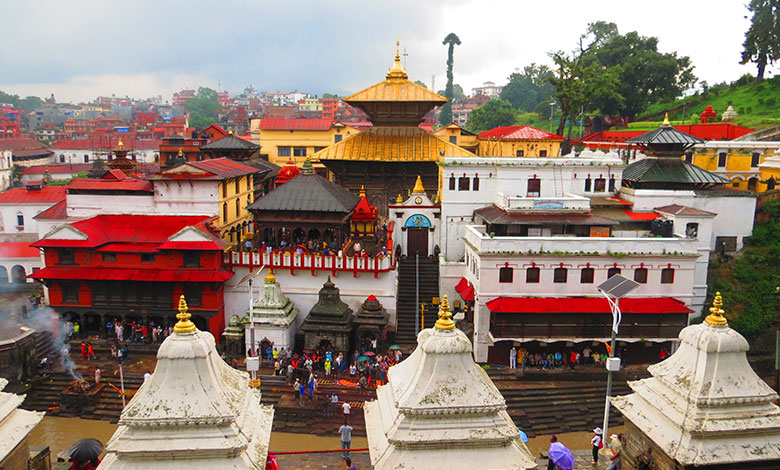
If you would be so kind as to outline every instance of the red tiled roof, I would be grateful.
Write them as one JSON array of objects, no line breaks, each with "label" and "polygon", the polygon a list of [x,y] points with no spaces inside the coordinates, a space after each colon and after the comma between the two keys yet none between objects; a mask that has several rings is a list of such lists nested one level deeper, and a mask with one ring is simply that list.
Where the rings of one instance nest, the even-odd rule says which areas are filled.
[{"label": "red tiled roof", "polygon": [[40,252],[38,248],[31,247],[29,242],[4,242],[0,244],[0,258],[40,258]]},{"label": "red tiled roof", "polygon": [[223,178],[232,178],[254,173],[258,171],[257,169],[251,166],[223,157],[224,158],[213,159],[193,162],[189,162],[190,165],[205,171],[207,171]]},{"label": "red tiled roof", "polygon": [[[54,143],[50,148],[54,149],[73,150],[100,150],[113,149],[118,145],[119,138],[107,138],[67,139],[61,139]],[[123,140],[123,144],[125,149],[131,152],[134,150],[143,150],[158,149],[162,140],[149,139]]]},{"label": "red tiled roof", "polygon": [[491,138],[501,140],[564,140],[564,137],[544,131],[535,127],[527,126],[508,126],[498,127],[478,134],[478,139],[486,139]]},{"label": "red tiled roof", "polygon": [[13,150],[13,157],[18,158],[40,156],[49,156],[55,153],[45,148],[41,148],[39,149],[21,149]]},{"label": "red tiled roof", "polygon": [[36,220],[62,220],[67,218],[67,200],[63,198],[63,200],[33,217]]},{"label": "red tiled roof", "polygon": [[292,118],[264,118],[260,120],[259,129],[261,130],[329,130],[334,122],[329,119]]},{"label": "red tiled roof", "polygon": [[142,191],[153,192],[152,182],[133,179],[119,180],[91,179],[87,178],[77,178],[65,187],[70,190],[111,190],[134,191]]},{"label": "red tiled roof", "polygon": [[223,282],[234,276],[231,271],[224,269],[217,270],[185,269],[168,270],[160,269],[137,269],[115,268],[73,267],[65,267],[55,266],[44,268],[28,276],[35,279],[63,279],[96,280],[142,281],[151,282]]},{"label": "red tiled roof", "polygon": [[[489,310],[494,313],[521,313],[525,314],[552,313],[596,313],[611,314],[611,308],[606,298],[576,298],[568,297],[562,298],[506,297],[499,297],[485,303]],[[660,297],[656,298],[620,298],[620,309],[623,314],[658,314],[689,313],[693,312],[681,301],[671,297]]]},{"label": "red tiled roof", "polygon": [[0,204],[30,204],[57,203],[64,200],[66,196],[66,191],[65,187],[57,186],[46,186],[38,190],[28,190],[25,188],[16,188],[10,189],[0,194]]},{"label": "red tiled roof", "polygon": [[185,228],[194,225],[213,239],[211,250],[221,250],[224,243],[201,224],[212,218],[208,216],[179,216],[157,215],[99,215],[91,218],[69,224],[74,228],[84,233],[88,238],[84,240],[72,240],[45,238],[31,244],[38,247],[98,247],[112,243],[152,244],[156,247],[167,242],[170,237]]},{"label": "red tiled roof", "polygon": [[7,150],[30,149],[37,149],[46,148],[46,145],[34,139],[28,138],[19,138],[13,139],[0,139],[0,151]]},{"label": "red tiled roof", "polygon": [[73,174],[81,172],[87,172],[92,168],[92,164],[88,163],[79,163],[75,164],[65,164],[43,165],[34,166],[26,168],[20,173],[23,175],[38,175],[46,173],[48,171],[49,174],[58,174],[62,173],[69,174]]},{"label": "red tiled roof", "polygon": [[716,214],[712,212],[706,211],[691,207],[673,204],[674,205],[669,205],[655,208],[655,212],[664,213],[677,215],[700,216],[715,216]]}]

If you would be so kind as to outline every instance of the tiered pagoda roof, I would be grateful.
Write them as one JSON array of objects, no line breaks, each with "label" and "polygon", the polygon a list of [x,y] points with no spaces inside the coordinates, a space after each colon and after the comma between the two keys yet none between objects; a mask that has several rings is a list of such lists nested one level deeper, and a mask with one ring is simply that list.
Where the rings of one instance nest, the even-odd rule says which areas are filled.
[{"label": "tiered pagoda roof", "polygon": [[351,213],[360,200],[357,196],[337,184],[330,181],[314,172],[310,160],[306,160],[301,170],[301,174],[297,176],[258,199],[247,208],[252,211],[279,211]]},{"label": "tiered pagoda roof", "polygon": [[359,197],[360,199],[350,219],[354,222],[371,222],[376,220],[378,211],[376,207],[370,205],[366,196],[365,190],[362,187]]}]

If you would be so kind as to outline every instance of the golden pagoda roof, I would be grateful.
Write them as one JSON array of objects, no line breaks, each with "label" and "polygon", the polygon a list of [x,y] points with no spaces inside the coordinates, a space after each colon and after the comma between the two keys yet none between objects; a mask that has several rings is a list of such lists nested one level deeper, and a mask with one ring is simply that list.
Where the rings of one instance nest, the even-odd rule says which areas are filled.
[{"label": "golden pagoda roof", "polygon": [[417,101],[426,102],[445,103],[448,99],[413,82],[405,78],[387,78],[387,79],[354,94],[344,99],[346,103],[356,102],[379,101]]},{"label": "golden pagoda roof", "polygon": [[443,159],[441,151],[444,157],[475,157],[476,155],[446,140],[432,134],[418,127],[402,126],[371,127],[358,134],[353,135],[316,153],[311,157],[320,161],[331,160],[398,161],[433,161],[437,162]]}]

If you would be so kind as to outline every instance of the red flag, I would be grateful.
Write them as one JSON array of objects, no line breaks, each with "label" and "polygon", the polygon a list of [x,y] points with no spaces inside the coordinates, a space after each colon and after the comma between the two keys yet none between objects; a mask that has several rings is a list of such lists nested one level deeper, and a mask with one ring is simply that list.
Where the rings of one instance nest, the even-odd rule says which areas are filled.
[{"label": "red flag", "polygon": [[606,342],[604,342],[605,345],[607,350],[607,354],[611,356],[611,353],[612,349],[610,345]]}]

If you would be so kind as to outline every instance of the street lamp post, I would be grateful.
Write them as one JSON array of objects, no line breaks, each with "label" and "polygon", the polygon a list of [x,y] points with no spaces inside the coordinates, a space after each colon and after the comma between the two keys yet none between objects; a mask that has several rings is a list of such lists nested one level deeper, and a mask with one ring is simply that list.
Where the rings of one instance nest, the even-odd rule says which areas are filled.
[{"label": "street lamp post", "polygon": [[[616,337],[621,319],[621,312],[619,308],[619,299],[623,297],[638,287],[639,284],[619,274],[615,274],[606,281],[598,286],[598,291],[605,297],[611,308],[613,318],[611,336],[611,345],[606,366],[608,373],[606,389],[602,439],[607,438],[608,433],[610,402],[612,387],[613,372],[620,371],[620,358],[615,358],[616,344]],[[607,450],[607,444],[602,448]]]},{"label": "street lamp post", "polygon": [[256,375],[259,368],[259,357],[250,355],[252,351],[256,350],[254,330],[254,310],[253,287],[252,288],[253,279],[262,272],[266,265],[262,265],[257,271],[250,273],[241,280],[237,285],[239,285],[246,281],[248,283],[249,293],[249,302],[250,342],[249,347],[246,353],[246,359],[247,369],[251,374],[250,387],[256,387],[260,385]]}]

